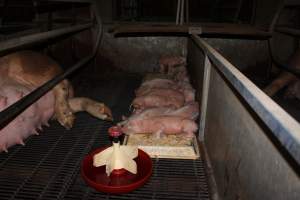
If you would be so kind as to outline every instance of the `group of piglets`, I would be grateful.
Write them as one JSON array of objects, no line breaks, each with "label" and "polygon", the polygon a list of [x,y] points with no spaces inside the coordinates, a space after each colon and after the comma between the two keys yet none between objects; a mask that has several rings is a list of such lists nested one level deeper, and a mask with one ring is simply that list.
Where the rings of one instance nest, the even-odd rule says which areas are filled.
[{"label": "group of piglets", "polygon": [[120,122],[118,126],[121,126],[124,133],[128,134],[145,133],[154,134],[158,137],[161,137],[164,133],[165,135],[172,134],[184,134],[188,137],[192,137],[198,128],[195,122],[199,114],[199,106],[195,99],[195,91],[191,85],[186,67],[186,59],[178,56],[164,56],[159,59],[159,64],[160,72],[158,73],[146,75],[140,87],[135,92],[137,97],[132,101],[133,113],[129,118],[124,118],[124,121]]}]

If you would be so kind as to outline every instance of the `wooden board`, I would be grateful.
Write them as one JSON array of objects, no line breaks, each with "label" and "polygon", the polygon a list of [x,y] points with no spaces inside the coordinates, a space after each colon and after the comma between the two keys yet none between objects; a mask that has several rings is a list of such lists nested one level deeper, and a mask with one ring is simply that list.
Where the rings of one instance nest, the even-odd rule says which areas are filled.
[{"label": "wooden board", "polygon": [[195,136],[189,139],[182,135],[168,135],[161,138],[156,138],[156,136],[152,134],[134,134],[125,137],[124,144],[127,145],[131,145],[136,146],[149,154],[153,158],[162,158],[185,159],[196,159],[200,157],[199,148],[197,140]]}]

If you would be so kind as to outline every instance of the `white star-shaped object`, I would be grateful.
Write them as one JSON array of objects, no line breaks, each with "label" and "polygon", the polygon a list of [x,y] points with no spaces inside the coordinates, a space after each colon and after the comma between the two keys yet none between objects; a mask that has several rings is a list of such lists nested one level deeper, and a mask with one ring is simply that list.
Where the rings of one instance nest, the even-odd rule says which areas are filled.
[{"label": "white star-shaped object", "polygon": [[101,152],[100,152],[93,157],[93,166],[98,167],[106,165],[106,173],[109,177],[111,173],[111,172],[116,169],[122,169],[122,168],[132,173],[132,174],[136,174],[137,172],[137,166],[136,161],[132,160],[138,156],[138,148],[135,146],[128,146],[120,145],[119,141],[118,143],[113,142],[113,146],[110,147]]}]

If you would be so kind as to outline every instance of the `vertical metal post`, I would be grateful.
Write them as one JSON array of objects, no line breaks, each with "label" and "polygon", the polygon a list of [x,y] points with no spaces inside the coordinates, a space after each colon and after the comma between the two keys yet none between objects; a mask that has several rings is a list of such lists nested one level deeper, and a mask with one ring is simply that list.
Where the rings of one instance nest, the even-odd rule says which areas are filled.
[{"label": "vertical metal post", "polygon": [[185,10],[186,20],[185,18],[186,23],[189,23],[189,0],[186,0],[185,9]]},{"label": "vertical metal post", "polygon": [[180,16],[180,25],[183,25],[184,21],[184,3],[185,5],[184,1],[186,0],[181,0]]},{"label": "vertical metal post", "polygon": [[272,33],[274,30],[276,24],[279,18],[282,11],[285,6],[285,0],[280,0],[282,1],[278,4],[276,13],[275,14],[273,17],[273,18],[269,27],[269,30],[268,31]]},{"label": "vertical metal post", "polygon": [[211,67],[211,63],[207,55],[205,55],[204,70],[203,86],[202,91],[201,111],[201,116],[199,128],[199,139],[200,141],[204,141],[204,135],[205,125],[207,106],[208,96],[210,81]]},{"label": "vertical metal post", "polygon": [[33,4],[35,13],[35,20],[38,21],[40,20],[39,12],[38,11],[38,7],[39,3],[38,0],[33,0]]},{"label": "vertical metal post", "polygon": [[8,5],[8,0],[4,0],[3,2],[2,13],[0,15],[1,19],[0,17],[0,25],[1,27],[4,23],[6,14],[7,10],[6,12]]},{"label": "vertical metal post", "polygon": [[181,0],[177,0],[177,7],[176,20],[176,25],[180,24],[179,23],[179,16],[180,10]]},{"label": "vertical metal post", "polygon": [[252,10],[251,14],[250,23],[252,25],[254,25],[256,20],[256,12],[257,0],[253,0],[252,3]]},{"label": "vertical metal post", "polygon": [[237,4],[237,8],[235,13],[233,21],[236,23],[238,23],[238,19],[240,14],[241,8],[243,4],[243,0],[238,0]]}]

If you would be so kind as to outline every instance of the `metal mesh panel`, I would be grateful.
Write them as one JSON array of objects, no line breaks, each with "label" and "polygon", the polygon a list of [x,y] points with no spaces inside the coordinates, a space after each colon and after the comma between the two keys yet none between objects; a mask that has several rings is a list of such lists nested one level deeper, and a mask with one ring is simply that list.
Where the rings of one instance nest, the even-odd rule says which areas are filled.
[{"label": "metal mesh panel", "polygon": [[[158,159],[153,160],[154,167],[151,179],[141,188],[128,194],[118,195],[110,195],[96,191],[88,187],[81,178],[79,173],[81,162],[84,156],[95,148],[105,145],[109,145],[107,130],[112,124],[91,117],[84,113],[79,113],[77,117],[75,125],[72,129],[68,131],[63,128],[56,122],[52,122],[50,127],[45,129],[41,135],[29,138],[26,142],[26,146],[16,146],[9,149],[9,153],[0,153],[0,199],[39,199],[43,200],[52,199],[158,199],[209,199],[208,187],[204,168],[204,164],[201,159],[195,160],[180,160]],[[115,81],[105,87],[114,87],[114,96],[112,96],[109,103],[115,114],[120,116],[127,111],[130,100],[133,94],[134,84],[125,84],[121,81],[116,87]],[[94,87],[97,92],[91,93],[91,96],[104,94],[99,92],[100,87]],[[107,92],[103,95],[109,95]]]}]

